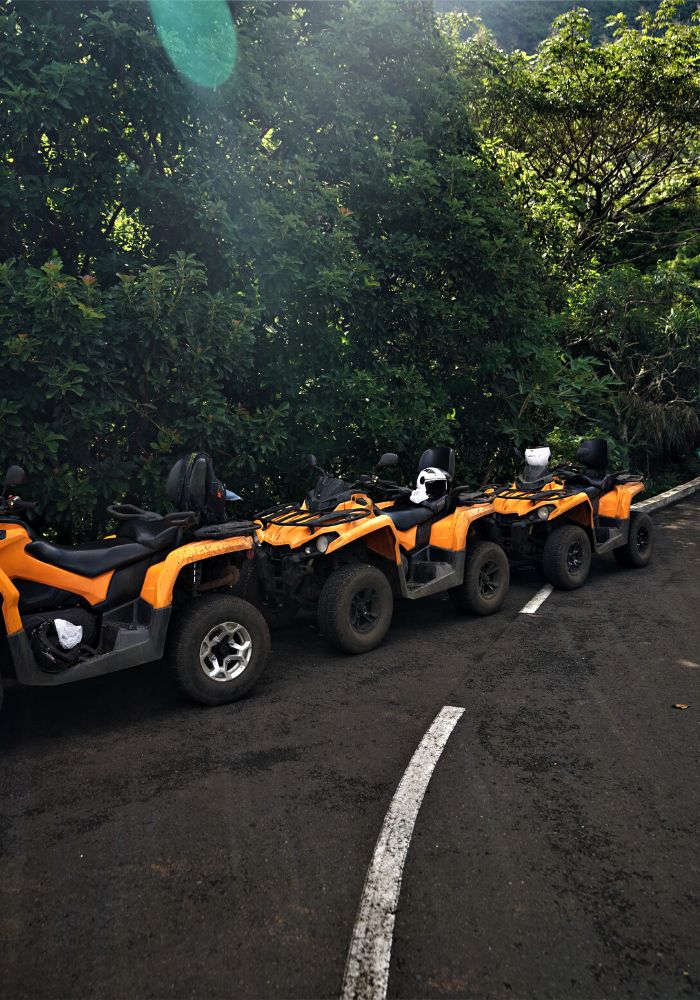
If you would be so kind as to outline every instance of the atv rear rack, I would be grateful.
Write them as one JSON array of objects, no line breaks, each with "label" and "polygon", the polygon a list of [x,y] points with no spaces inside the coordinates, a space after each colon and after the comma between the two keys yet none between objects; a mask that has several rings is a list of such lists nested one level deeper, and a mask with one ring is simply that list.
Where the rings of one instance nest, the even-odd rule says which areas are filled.
[{"label": "atv rear rack", "polygon": [[373,514],[372,508],[355,507],[318,513],[292,504],[278,504],[256,515],[256,519],[266,526],[273,524],[288,527],[307,527],[312,532],[318,528],[344,523],[356,521]]}]

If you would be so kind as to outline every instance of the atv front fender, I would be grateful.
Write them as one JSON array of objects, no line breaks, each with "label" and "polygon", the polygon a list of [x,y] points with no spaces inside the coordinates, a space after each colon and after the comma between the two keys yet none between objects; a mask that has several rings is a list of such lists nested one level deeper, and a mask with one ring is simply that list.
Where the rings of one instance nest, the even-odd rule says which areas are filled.
[{"label": "atv front fender", "polygon": [[180,572],[186,565],[223,555],[236,553],[253,554],[253,540],[249,535],[216,541],[199,541],[186,544],[171,552],[162,562],[150,567],[146,573],[140,597],[154,608],[159,609],[171,606],[174,587]]},{"label": "atv front fender", "polygon": [[581,492],[571,496],[557,500],[554,512],[553,510],[545,523],[550,524],[555,521],[563,518],[577,522],[592,531],[594,524],[594,516],[592,504],[587,494]]}]

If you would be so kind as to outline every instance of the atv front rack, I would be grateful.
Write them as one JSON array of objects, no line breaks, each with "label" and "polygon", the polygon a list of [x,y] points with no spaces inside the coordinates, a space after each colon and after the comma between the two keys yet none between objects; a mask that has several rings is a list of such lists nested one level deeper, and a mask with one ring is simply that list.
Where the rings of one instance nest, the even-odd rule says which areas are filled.
[{"label": "atv front rack", "polygon": [[546,500],[557,500],[572,496],[581,491],[581,488],[570,488],[565,486],[561,489],[532,491],[522,489],[517,487],[503,486],[485,487],[485,490],[491,491],[486,494],[492,499],[524,501],[529,501],[534,504]]},{"label": "atv front rack", "polygon": [[[568,483],[564,479],[562,487],[554,490],[546,490],[530,491],[517,487],[490,485],[485,487],[486,495],[492,499],[524,501],[529,501],[533,504],[549,500],[556,500],[570,497],[586,490],[586,483]],[[644,481],[642,476],[624,471],[610,475],[611,486],[618,485],[625,485]]]},{"label": "atv front rack", "polygon": [[356,507],[319,513],[291,504],[278,504],[256,515],[256,519],[266,526],[273,524],[278,526],[293,527],[307,527],[312,532],[318,528],[344,523],[356,521],[373,514],[372,508]]}]

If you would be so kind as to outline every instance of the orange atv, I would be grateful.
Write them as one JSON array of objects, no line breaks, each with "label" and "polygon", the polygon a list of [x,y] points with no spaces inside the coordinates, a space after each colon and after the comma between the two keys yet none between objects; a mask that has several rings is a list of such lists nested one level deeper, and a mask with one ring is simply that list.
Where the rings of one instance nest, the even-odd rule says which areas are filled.
[{"label": "orange atv", "polygon": [[19,465],[8,469],[0,503],[0,594],[2,598],[2,673],[26,685],[59,685],[158,660],[164,652],[177,682],[188,696],[206,705],[221,704],[241,697],[252,687],[266,664],[270,644],[268,627],[257,609],[233,595],[231,590],[247,557],[252,556],[255,527],[251,522],[225,520],[225,487],[216,478],[210,457],[197,453],[177,461],[169,474],[166,491],[177,510],[164,516],[123,503],[107,508],[119,525],[113,537],[71,548],[39,538],[25,518],[37,505],[21,500],[16,494],[27,478]]},{"label": "orange atv", "polygon": [[446,591],[459,610],[485,616],[497,610],[502,604],[509,585],[509,565],[503,549],[491,537],[497,534],[491,518],[493,509],[488,501],[449,487],[454,475],[455,456],[452,448],[442,447],[427,449],[418,465],[420,488],[432,487],[418,503],[410,499],[411,490],[378,478],[377,471],[399,462],[395,454],[384,454],[372,475],[362,475],[354,484],[332,477],[316,464],[314,456],[308,458],[320,477],[302,504],[280,504],[257,515],[261,525],[254,562],[245,567],[240,592],[260,607],[270,624],[288,622],[300,608],[316,609],[320,628],[335,646],[352,654],[371,650],[382,641],[390,625],[395,597],[414,600]]},{"label": "orange atv", "polygon": [[624,472],[608,473],[608,444],[604,439],[588,439],[580,444],[574,459],[584,467],[563,466],[548,468],[549,448],[527,450],[525,467],[513,486],[486,487],[484,491],[493,505],[504,548],[512,560],[540,564],[549,583],[560,589],[574,589],[581,586],[588,576],[592,554],[612,553],[620,565],[638,567],[646,566],[652,557],[654,543],[653,524],[648,514],[631,510],[632,498],[645,489],[641,477]]}]

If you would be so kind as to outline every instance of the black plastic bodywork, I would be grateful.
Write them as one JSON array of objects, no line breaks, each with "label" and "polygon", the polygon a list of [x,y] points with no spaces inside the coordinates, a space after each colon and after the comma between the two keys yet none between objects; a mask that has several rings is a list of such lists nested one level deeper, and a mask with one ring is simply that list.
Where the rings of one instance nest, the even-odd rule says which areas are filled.
[{"label": "black plastic bodywork", "polygon": [[[111,624],[116,644],[111,650],[97,654],[58,673],[46,673],[36,663],[26,630],[7,636],[7,641],[16,678],[20,683],[30,686],[56,686],[119,671],[160,659],[163,653],[172,608],[152,609],[142,601],[132,603],[138,607],[126,606],[123,610],[125,617],[121,622],[116,617],[117,611],[103,617],[102,634],[107,635]],[[132,615],[131,622],[126,616],[128,612]]]}]

